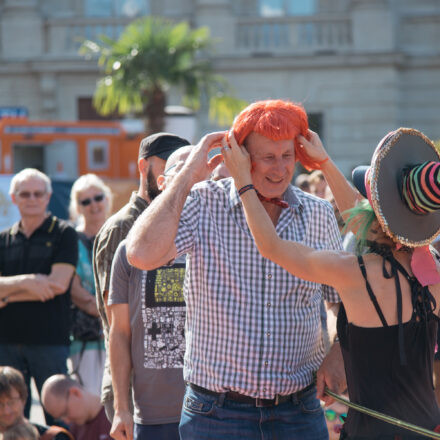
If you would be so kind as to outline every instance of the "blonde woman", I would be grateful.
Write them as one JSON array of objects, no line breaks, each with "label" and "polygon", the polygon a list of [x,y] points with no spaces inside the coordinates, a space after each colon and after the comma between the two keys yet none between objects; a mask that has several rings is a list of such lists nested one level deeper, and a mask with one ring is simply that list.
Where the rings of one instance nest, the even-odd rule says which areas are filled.
[{"label": "blonde woman", "polygon": [[78,247],[78,264],[72,286],[72,300],[74,304],[72,314],[71,348],[70,357],[72,373],[77,376],[84,388],[99,396],[104,365],[104,346],[100,321],[96,305],[92,263],[92,253],[94,238],[110,214],[112,198],[111,190],[99,177],[93,174],[87,174],[78,178],[74,183],[71,191],[69,211],[71,219],[76,225],[79,240]]}]

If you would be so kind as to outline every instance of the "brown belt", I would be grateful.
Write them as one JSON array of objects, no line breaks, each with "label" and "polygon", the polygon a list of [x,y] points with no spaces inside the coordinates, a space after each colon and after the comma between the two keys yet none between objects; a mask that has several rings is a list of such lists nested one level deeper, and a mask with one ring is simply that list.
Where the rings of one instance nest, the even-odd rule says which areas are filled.
[{"label": "brown belt", "polygon": [[302,395],[313,388],[315,384],[312,383],[303,389],[297,392],[287,395],[276,395],[276,397],[272,399],[256,398],[250,396],[244,395],[234,391],[230,391],[223,393],[215,392],[204,388],[199,386],[192,383],[187,383],[194,391],[198,392],[212,396],[218,397],[225,396],[225,399],[234,401],[239,403],[250,404],[256,407],[269,407],[276,406],[283,403],[299,399]]}]

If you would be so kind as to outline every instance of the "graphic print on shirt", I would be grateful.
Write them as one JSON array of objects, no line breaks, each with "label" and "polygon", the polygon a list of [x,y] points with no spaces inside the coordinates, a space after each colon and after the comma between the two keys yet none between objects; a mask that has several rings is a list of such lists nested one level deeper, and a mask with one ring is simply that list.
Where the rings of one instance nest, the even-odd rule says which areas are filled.
[{"label": "graphic print on shirt", "polygon": [[160,369],[165,368],[182,368],[185,349],[184,331],[185,321],[185,305],[183,295],[183,285],[185,274],[185,263],[177,263],[169,267],[164,267],[148,272],[144,271],[142,275],[142,318],[144,330],[144,368]]}]

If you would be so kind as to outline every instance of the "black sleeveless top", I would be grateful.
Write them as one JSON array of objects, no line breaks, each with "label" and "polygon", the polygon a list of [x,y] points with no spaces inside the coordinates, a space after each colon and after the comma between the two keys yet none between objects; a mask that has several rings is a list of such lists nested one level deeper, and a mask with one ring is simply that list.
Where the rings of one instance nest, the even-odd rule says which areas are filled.
[{"label": "black sleeveless top", "polygon": [[[362,257],[358,257],[360,267],[366,282],[367,291],[384,326],[371,328],[360,327],[347,322],[345,308],[341,305],[338,317],[338,331],[345,367],[350,401],[399,419],[432,430],[440,423],[440,412],[433,389],[432,371],[438,319],[433,313],[435,306],[435,300],[427,288],[421,286],[417,279],[411,277],[390,252],[381,253],[383,260],[383,276],[395,279],[398,325],[388,325],[369,283]],[[400,428],[354,410],[349,409],[341,438],[356,439],[406,439],[427,438],[404,429]],[[405,276],[411,287],[413,313],[410,321],[402,324],[402,296],[398,274],[398,270]]]}]

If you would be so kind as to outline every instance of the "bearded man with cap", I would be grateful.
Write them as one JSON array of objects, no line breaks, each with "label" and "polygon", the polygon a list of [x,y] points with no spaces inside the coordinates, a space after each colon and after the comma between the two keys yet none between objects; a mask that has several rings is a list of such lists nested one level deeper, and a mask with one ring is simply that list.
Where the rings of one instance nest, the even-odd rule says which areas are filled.
[{"label": "bearded man with cap", "polygon": [[136,219],[160,192],[157,186],[157,178],[164,173],[166,161],[173,152],[182,147],[190,144],[187,140],[175,135],[167,133],[156,133],[145,138],[141,141],[139,150],[138,167],[140,177],[138,191],[132,193],[129,203],[107,220],[97,235],[95,240],[93,254],[93,264],[95,280],[96,296],[98,308],[102,321],[106,346],[106,358],[101,396],[108,418],[112,422],[114,413],[113,404],[113,393],[111,381],[110,365],[108,357],[108,341],[110,324],[107,309],[107,301],[110,283],[111,268],[114,255],[119,244],[127,235],[131,227]]},{"label": "bearded man with cap", "polygon": [[[353,174],[353,183],[365,198],[349,211],[348,226],[354,229],[359,239],[370,250],[366,255],[360,256],[338,251],[317,251],[300,243],[281,239],[259,200],[251,182],[249,154],[232,139],[230,149],[224,150],[225,162],[232,176],[244,206],[247,222],[260,253],[292,274],[308,281],[328,284],[337,289],[343,303],[338,315],[338,334],[344,359],[350,401],[432,431],[438,429],[440,414],[432,384],[433,359],[440,305],[440,273],[429,245],[440,233],[440,154],[430,140],[416,129],[400,128],[384,137],[377,146],[370,167],[357,167]],[[412,439],[425,438],[350,408],[340,439]],[[301,138],[303,145],[308,146],[309,141]]]}]

